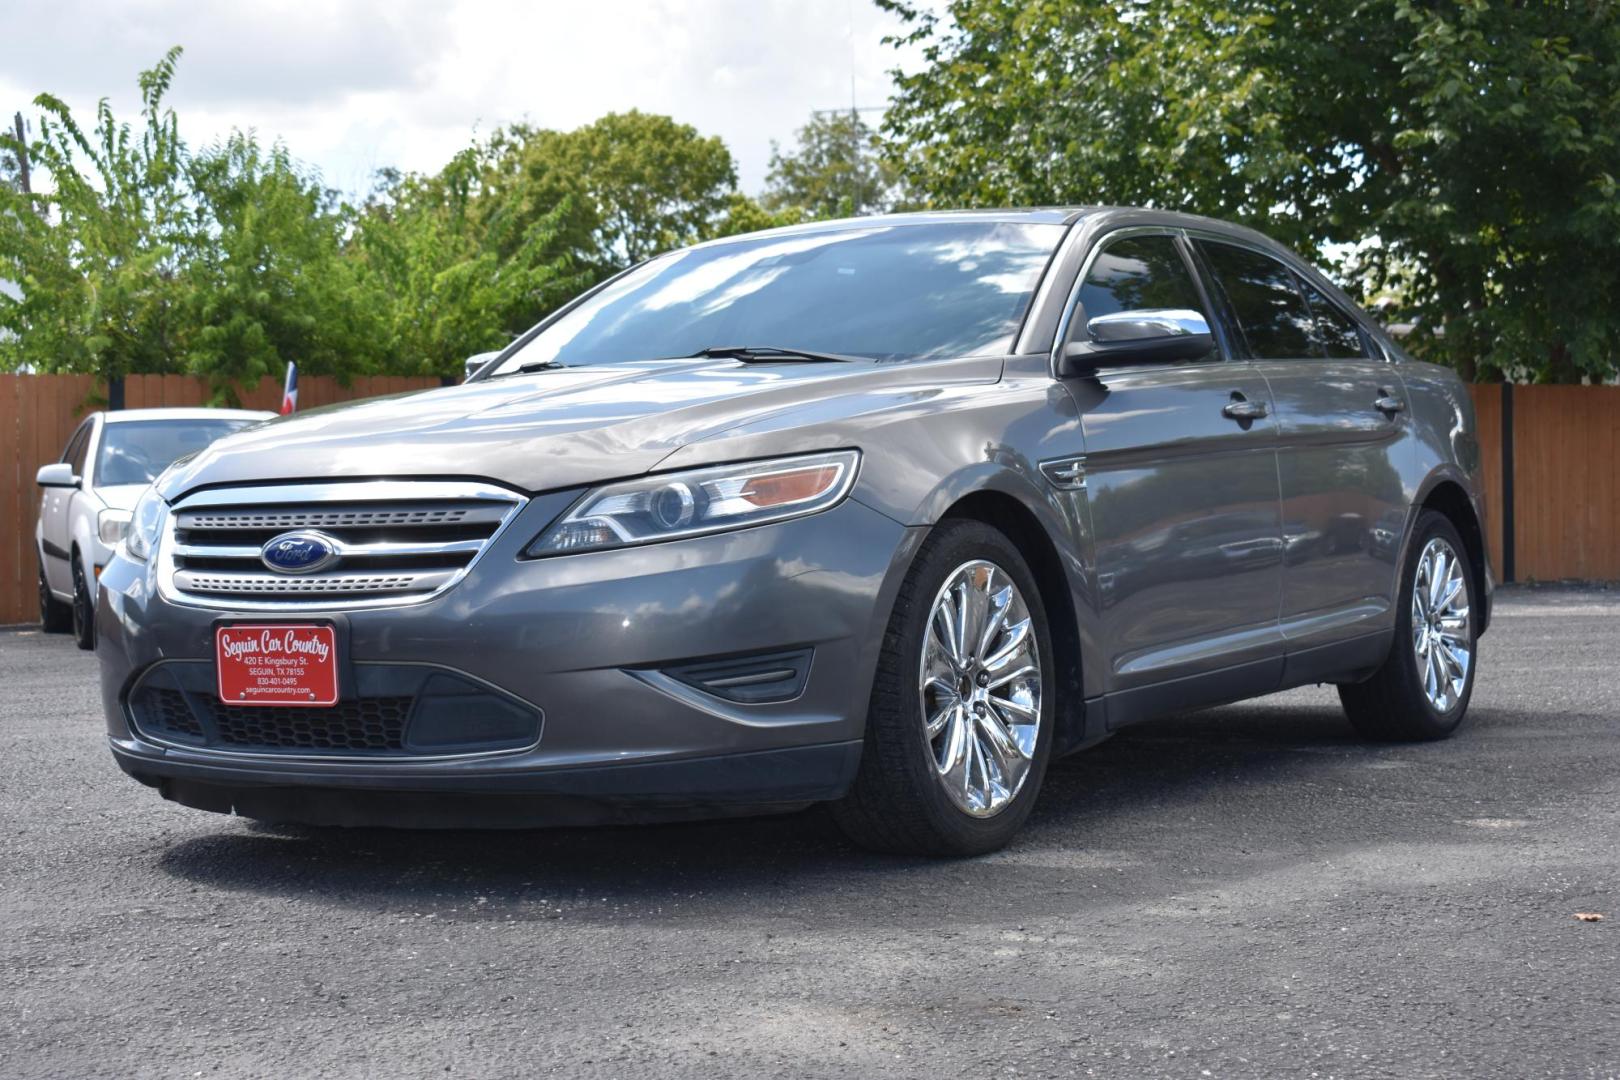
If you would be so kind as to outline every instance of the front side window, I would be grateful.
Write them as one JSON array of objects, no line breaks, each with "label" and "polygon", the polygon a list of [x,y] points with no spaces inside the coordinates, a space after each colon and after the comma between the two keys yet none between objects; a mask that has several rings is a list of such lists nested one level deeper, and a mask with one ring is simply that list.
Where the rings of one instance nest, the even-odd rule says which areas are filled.
[{"label": "front side window", "polygon": [[1366,344],[1360,329],[1354,320],[1307,280],[1302,283],[1313,318],[1313,334],[1320,347],[1321,354],[1329,358],[1364,358],[1368,356]]},{"label": "front side window", "polygon": [[713,346],[779,347],[898,361],[1008,352],[1050,256],[1065,232],[1061,225],[964,221],[939,224],[893,224],[769,235],[675,252],[637,267],[579,304],[536,335],[491,374],[497,377],[540,362],[572,366],[686,357]]},{"label": "front side window", "polygon": [[71,464],[74,475],[82,477],[84,473],[84,468],[91,425],[91,421],[86,421],[75,432],[65,449],[61,460]]},{"label": "front side window", "polygon": [[190,419],[186,420],[158,420],[109,423],[104,426],[96,466],[96,484],[100,486],[149,483],[177,458],[205,448],[214,441],[253,422],[248,419]]},{"label": "front side window", "polygon": [[[1127,237],[1108,243],[1093,261],[1080,290],[1079,303],[1070,337],[1083,337],[1086,322],[1103,315],[1149,309],[1177,309],[1197,312],[1209,318],[1194,280],[1172,237],[1164,235],[1142,235]],[[1219,354],[1212,350],[1204,359],[1216,359]]]},{"label": "front side window", "polygon": [[1292,272],[1283,263],[1253,250],[1219,242],[1200,240],[1197,244],[1226,300],[1253,359],[1289,359],[1320,356],[1312,336],[1313,322]]}]

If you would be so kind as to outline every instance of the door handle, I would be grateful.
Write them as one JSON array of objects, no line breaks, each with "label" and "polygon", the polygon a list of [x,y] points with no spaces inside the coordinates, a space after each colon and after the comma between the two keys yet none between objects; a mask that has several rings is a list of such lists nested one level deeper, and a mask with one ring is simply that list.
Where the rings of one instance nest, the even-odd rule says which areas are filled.
[{"label": "door handle", "polygon": [[1396,414],[1405,410],[1405,402],[1401,399],[1392,395],[1389,391],[1381,388],[1379,392],[1380,396],[1375,400],[1374,405],[1377,410],[1392,418]]},{"label": "door handle", "polygon": [[1265,402],[1247,400],[1242,393],[1234,391],[1231,400],[1222,410],[1222,415],[1241,423],[1253,421],[1267,416],[1269,411]]}]

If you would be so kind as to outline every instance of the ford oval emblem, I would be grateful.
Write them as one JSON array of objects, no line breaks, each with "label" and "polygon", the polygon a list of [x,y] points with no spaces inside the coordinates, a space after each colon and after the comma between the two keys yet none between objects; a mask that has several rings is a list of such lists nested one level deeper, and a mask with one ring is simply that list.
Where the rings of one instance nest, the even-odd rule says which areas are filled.
[{"label": "ford oval emblem", "polygon": [[262,546],[260,556],[262,563],[272,571],[285,574],[313,573],[329,567],[341,558],[341,549],[338,540],[323,533],[314,531],[292,531],[275,536]]}]

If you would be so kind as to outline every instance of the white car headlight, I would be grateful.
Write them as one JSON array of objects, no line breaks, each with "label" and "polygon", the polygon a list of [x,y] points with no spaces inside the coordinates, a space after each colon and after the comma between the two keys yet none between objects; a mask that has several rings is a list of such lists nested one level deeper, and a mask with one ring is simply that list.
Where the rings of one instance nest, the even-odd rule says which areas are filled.
[{"label": "white car headlight", "polygon": [[819,512],[840,502],[853,485],[859,461],[859,451],[848,450],[655,475],[600,487],[590,492],[529,546],[528,555],[537,556],[593,551],[670,540],[769,523]]},{"label": "white car headlight", "polygon": [[162,526],[167,514],[167,506],[155,486],[149,486],[139,499],[131,515],[123,540],[123,550],[129,557],[145,562],[156,548]]},{"label": "white car headlight", "polygon": [[99,512],[97,519],[97,531],[101,543],[110,547],[115,546],[123,539],[132,516],[129,511],[118,509],[105,509]]}]

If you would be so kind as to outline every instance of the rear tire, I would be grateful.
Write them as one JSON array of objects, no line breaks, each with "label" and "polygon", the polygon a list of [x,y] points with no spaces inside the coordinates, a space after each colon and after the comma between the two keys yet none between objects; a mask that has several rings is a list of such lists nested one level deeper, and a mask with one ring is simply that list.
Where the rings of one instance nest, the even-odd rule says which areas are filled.
[{"label": "rear tire", "polygon": [[42,559],[39,566],[39,599],[41,628],[46,633],[64,633],[72,629],[72,613],[70,605],[56,599],[50,589]]},{"label": "rear tire", "polygon": [[75,551],[72,561],[72,567],[74,594],[71,610],[72,629],[78,648],[82,650],[91,651],[95,646],[94,611],[80,558]]},{"label": "rear tire", "polygon": [[1035,579],[1014,544],[1000,531],[977,521],[953,520],[937,525],[922,546],[900,590],[881,647],[858,774],[849,793],[830,807],[834,820],[851,840],[868,849],[893,853],[956,856],[986,853],[1004,846],[1027,818],[1037,797],[1051,751],[1056,703],[1050,632]]},{"label": "rear tire", "polygon": [[1340,698],[1351,725],[1361,736],[1378,741],[1419,741],[1443,739],[1454,733],[1466,715],[1477,666],[1477,598],[1464,542],[1448,518],[1434,511],[1423,511],[1417,519],[1397,598],[1396,623],[1391,652],[1381,667],[1365,682],[1339,685]]}]

